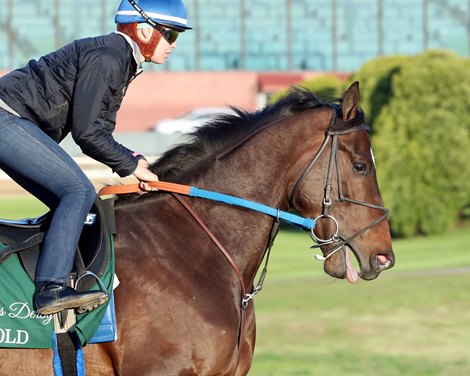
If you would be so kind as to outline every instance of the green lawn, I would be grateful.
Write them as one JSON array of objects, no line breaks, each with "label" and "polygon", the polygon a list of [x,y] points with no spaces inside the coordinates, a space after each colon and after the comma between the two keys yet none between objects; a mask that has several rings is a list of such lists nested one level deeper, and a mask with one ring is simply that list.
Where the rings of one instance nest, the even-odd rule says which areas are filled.
[{"label": "green lawn", "polygon": [[321,263],[311,260],[307,236],[299,237],[298,233],[284,232],[277,240],[268,277],[263,292],[257,297],[256,304],[258,329],[254,363],[250,375],[256,376],[283,375],[332,375],[336,376],[373,375],[387,376],[462,375],[470,374],[470,230],[463,229],[444,236],[395,241],[393,246],[398,260],[395,268],[382,274],[377,280],[350,285],[346,282],[332,279],[323,273]]},{"label": "green lawn", "polygon": [[38,216],[47,212],[48,210],[46,206],[36,199],[27,197],[22,198],[18,198],[0,198],[0,218],[9,219],[19,219]]},{"label": "green lawn", "polygon": [[[302,375],[351,376],[449,376],[470,375],[470,228],[464,228],[442,236],[394,241],[397,263],[395,268],[385,272],[376,281],[360,281],[354,285],[327,277],[322,270],[322,264],[312,259],[311,241],[305,232],[283,230],[276,240],[264,289],[255,299],[257,318],[257,341],[254,361],[250,376],[298,376]],[[38,215],[45,212],[46,208],[32,200],[0,200],[0,217],[13,219]]]}]

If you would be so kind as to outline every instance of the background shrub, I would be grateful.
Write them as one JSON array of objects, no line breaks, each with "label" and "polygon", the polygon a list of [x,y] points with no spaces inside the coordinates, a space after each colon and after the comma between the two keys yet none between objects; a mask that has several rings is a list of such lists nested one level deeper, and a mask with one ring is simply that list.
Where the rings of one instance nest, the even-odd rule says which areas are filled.
[{"label": "background shrub", "polygon": [[[461,214],[470,201],[470,90],[469,61],[448,52],[440,51],[430,51],[414,57],[388,58],[386,65],[383,58],[370,62],[352,78],[364,77],[365,85],[361,85],[364,94],[362,105],[372,113],[371,121],[375,131],[372,138],[376,158],[379,181],[385,204],[391,209],[391,226],[395,235],[406,236],[444,232],[457,222]],[[379,76],[373,80],[374,65],[378,65],[374,71]]]},{"label": "background shrub", "polygon": [[390,220],[392,231],[395,236],[409,236],[444,232],[457,223],[461,217],[470,213],[470,61],[447,51],[436,50],[413,56],[395,56],[379,57],[367,63],[346,82],[330,76],[318,78],[300,83],[323,99],[338,97],[352,81],[359,81],[361,93],[361,106],[365,111],[367,123],[372,126],[372,141],[376,158],[379,183],[385,205],[391,209]]},{"label": "background shrub", "polygon": [[[332,75],[327,75],[303,81],[298,86],[305,88],[313,92],[319,98],[324,100],[328,102],[341,97],[342,92],[344,91],[345,83],[337,77]],[[269,102],[274,103],[285,94],[289,89],[286,89],[274,94],[271,98]]]}]

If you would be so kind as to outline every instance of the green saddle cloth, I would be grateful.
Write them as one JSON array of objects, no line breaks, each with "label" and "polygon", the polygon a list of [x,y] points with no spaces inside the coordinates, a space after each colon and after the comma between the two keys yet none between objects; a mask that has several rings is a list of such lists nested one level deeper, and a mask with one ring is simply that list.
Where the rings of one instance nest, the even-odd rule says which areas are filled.
[{"label": "green saddle cloth", "polygon": [[[52,348],[52,333],[54,329],[53,315],[40,315],[34,310],[33,297],[35,286],[23,268],[17,254],[12,254],[7,260],[0,265],[0,347],[17,348]],[[77,315],[77,321],[73,328],[77,333],[83,347],[90,340],[97,329],[107,309],[108,303],[88,313]],[[110,261],[101,280],[108,291],[108,295],[112,293],[114,278],[114,249],[112,236],[110,246],[111,246]],[[0,249],[6,248],[6,244],[0,243]],[[91,289],[99,289],[97,282]]]}]

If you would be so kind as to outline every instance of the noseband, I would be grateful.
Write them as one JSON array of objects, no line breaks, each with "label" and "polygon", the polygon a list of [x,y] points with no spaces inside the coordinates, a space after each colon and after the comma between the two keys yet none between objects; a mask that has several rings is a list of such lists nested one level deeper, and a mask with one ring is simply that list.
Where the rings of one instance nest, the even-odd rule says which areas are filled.
[{"label": "noseband", "polygon": [[[290,196],[290,202],[293,204],[296,195],[300,186],[306,177],[310,172],[331,141],[331,147],[328,164],[327,175],[322,204],[322,213],[314,219],[315,222],[322,220],[331,220],[334,224],[335,230],[332,236],[328,239],[323,239],[315,234],[315,228],[312,228],[310,233],[313,241],[318,244],[312,246],[312,248],[319,248],[325,245],[333,244],[334,246],[326,256],[314,255],[317,260],[326,260],[343,247],[347,245],[351,247],[350,242],[383,220],[387,218],[388,214],[388,209],[384,207],[346,197],[343,193],[341,174],[337,156],[339,136],[358,131],[370,131],[369,127],[362,123],[342,130],[334,130],[336,125],[338,124],[337,117],[341,107],[335,105],[333,108],[333,113],[324,141],[294,186]],[[340,223],[334,216],[330,215],[330,211],[333,206],[342,202],[346,202],[381,211],[382,215],[349,237],[345,238],[340,234]],[[338,187],[338,198],[334,203],[331,197],[333,175],[335,167]]]}]

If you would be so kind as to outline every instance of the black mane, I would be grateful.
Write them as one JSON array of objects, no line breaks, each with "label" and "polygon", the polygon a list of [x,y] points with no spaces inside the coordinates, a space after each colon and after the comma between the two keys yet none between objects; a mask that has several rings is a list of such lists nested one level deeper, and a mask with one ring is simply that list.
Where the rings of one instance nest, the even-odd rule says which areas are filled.
[{"label": "black mane", "polygon": [[258,111],[251,113],[235,108],[237,115],[223,115],[188,135],[187,141],[174,147],[166,152],[151,166],[151,170],[158,175],[161,180],[166,181],[183,183],[193,172],[202,170],[206,164],[211,162],[215,156],[234,146],[260,129],[280,118],[293,115],[316,107],[328,105],[303,88],[295,88],[274,104],[270,104]]}]

